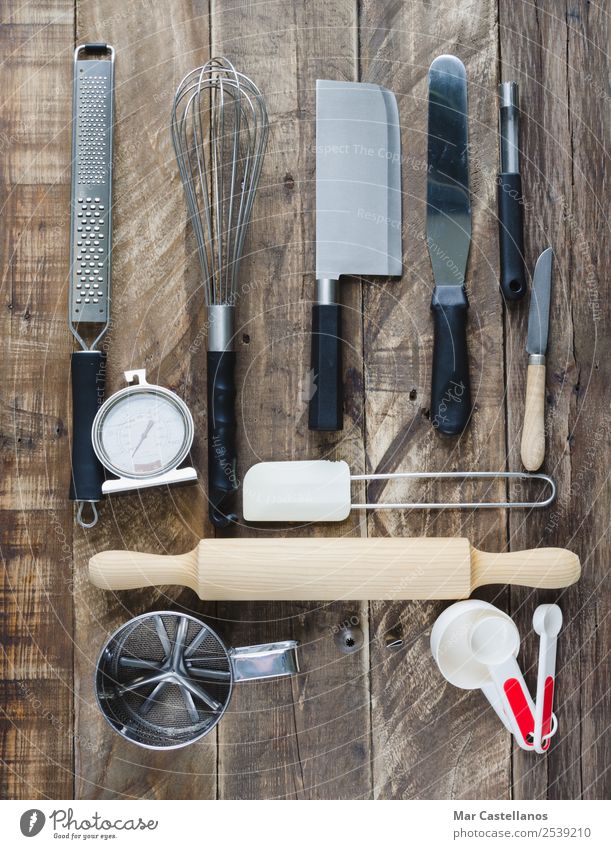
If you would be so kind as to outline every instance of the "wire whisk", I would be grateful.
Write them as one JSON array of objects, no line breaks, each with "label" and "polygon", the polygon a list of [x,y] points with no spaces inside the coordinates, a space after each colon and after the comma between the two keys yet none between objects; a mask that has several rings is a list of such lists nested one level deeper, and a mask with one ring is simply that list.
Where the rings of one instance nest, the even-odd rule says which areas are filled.
[{"label": "wire whisk", "polygon": [[224,58],[215,58],[186,75],[176,91],[171,118],[172,139],[184,188],[189,217],[196,239],[208,315],[208,451],[210,518],[215,527],[224,527],[237,518],[232,509],[233,494],[238,487],[235,442],[235,387],[234,316],[241,259],[268,138],[268,118],[265,102],[259,89],[250,78],[235,69],[232,63]]},{"label": "wire whisk", "polygon": [[226,58],[216,58],[191,72],[183,79],[176,93],[172,114],[172,135],[179,168],[185,191],[190,220],[196,237],[208,305],[234,303],[240,263],[268,138],[268,120],[265,102],[260,91],[250,78],[239,72]]}]

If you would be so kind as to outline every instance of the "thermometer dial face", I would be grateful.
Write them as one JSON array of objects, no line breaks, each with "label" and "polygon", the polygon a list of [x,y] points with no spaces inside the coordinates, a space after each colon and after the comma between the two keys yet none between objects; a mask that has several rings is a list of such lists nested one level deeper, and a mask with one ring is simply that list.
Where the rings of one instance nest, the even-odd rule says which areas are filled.
[{"label": "thermometer dial face", "polygon": [[160,387],[127,388],[108,399],[100,409],[94,422],[92,436],[94,448],[99,459],[107,469],[120,477],[140,479],[157,476],[174,469],[183,462],[189,451],[193,440],[193,423],[188,408],[175,394]]}]

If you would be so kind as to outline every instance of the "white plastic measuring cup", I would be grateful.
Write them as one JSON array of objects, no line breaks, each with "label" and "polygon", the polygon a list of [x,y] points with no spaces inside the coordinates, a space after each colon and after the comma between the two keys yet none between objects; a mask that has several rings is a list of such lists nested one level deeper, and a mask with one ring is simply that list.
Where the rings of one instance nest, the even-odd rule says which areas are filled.
[{"label": "white plastic measuring cup", "polygon": [[496,609],[474,621],[469,632],[469,646],[473,656],[486,670],[494,685],[499,699],[508,718],[511,729],[519,746],[527,750],[532,750],[533,746],[535,718],[535,707],[516,659],[520,646],[519,630],[511,618]]},{"label": "white plastic measuring cup", "polygon": [[473,656],[469,643],[471,628],[482,617],[494,612],[503,616],[507,616],[487,602],[475,599],[471,599],[454,603],[440,615],[434,624],[431,634],[431,651],[442,675],[453,685],[463,689],[481,689],[505,727],[513,734],[513,728],[506,714],[503,703],[485,665]]}]

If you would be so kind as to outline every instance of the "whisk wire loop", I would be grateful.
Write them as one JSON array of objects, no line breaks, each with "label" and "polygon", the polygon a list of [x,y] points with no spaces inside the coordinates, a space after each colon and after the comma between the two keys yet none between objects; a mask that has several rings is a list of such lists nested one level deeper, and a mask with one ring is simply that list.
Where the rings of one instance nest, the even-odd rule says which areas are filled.
[{"label": "whisk wire loop", "polygon": [[228,59],[215,58],[186,75],[177,89],[172,111],[171,125],[172,137],[182,181],[184,185],[189,216],[196,239],[207,305],[233,304],[236,296],[239,268],[268,136],[268,118],[264,100],[258,87],[245,75],[237,71]]}]

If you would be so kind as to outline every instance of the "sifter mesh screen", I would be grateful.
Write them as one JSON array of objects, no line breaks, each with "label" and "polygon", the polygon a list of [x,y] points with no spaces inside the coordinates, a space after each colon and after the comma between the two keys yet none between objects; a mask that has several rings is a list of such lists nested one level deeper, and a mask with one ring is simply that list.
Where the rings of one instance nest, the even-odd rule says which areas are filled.
[{"label": "sifter mesh screen", "polygon": [[99,658],[96,682],[98,700],[103,713],[114,728],[134,742],[150,747],[163,748],[184,745],[206,734],[218,721],[226,708],[231,692],[233,678],[230,657],[218,636],[205,624],[189,616],[172,613],[153,613],[131,620],[111,638]]}]

